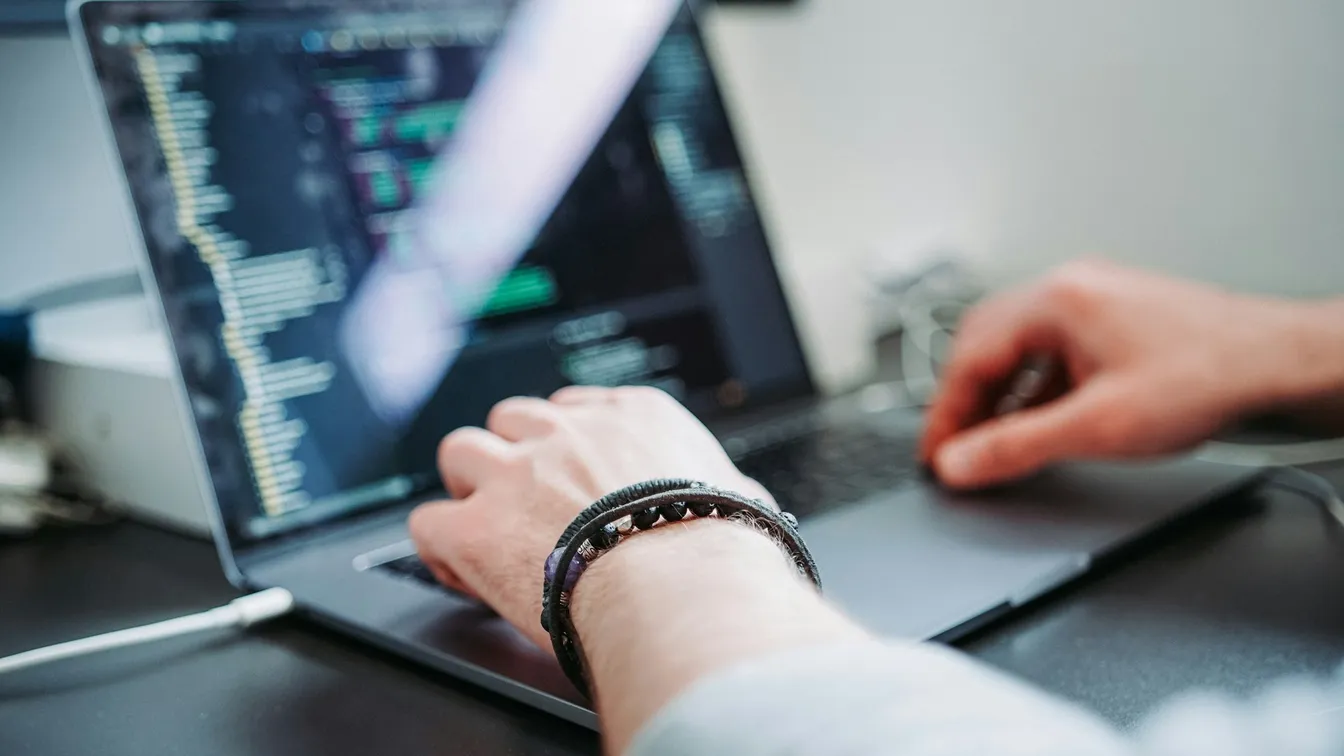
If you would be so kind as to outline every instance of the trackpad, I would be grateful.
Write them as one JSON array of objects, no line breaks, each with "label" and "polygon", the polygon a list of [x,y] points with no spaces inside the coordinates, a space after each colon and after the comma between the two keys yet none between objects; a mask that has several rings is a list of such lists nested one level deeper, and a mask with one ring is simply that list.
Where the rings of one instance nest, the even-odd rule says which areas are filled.
[{"label": "trackpad", "polygon": [[1132,540],[1190,510],[1246,483],[1251,472],[1184,460],[1135,465],[1093,464],[1063,466],[1015,487],[973,495],[952,494],[932,484],[912,482],[889,494],[803,520],[801,530],[819,565],[826,594],[882,634],[922,639],[937,635],[1006,603],[1019,604],[1085,571],[1094,557]]},{"label": "trackpad", "polygon": [[1055,581],[1053,576],[1063,570],[1084,570],[1075,553],[1057,549],[1020,549],[983,537],[983,528],[968,526],[956,512],[939,511],[922,488],[914,487],[894,494],[875,497],[862,504],[843,508],[802,523],[801,531],[819,566],[825,595],[876,632],[887,636],[925,640],[931,638],[1012,600],[1015,594],[1033,592],[1038,584]]}]

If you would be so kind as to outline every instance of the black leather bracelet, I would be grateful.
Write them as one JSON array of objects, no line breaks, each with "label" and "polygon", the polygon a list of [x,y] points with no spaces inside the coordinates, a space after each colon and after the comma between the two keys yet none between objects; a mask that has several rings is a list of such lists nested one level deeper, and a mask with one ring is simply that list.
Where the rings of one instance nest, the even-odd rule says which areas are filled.
[{"label": "black leather bracelet", "polygon": [[585,696],[589,691],[584,669],[584,655],[569,612],[570,597],[579,578],[589,565],[630,535],[689,518],[742,518],[771,536],[788,551],[799,571],[820,589],[821,583],[816,564],[796,529],[797,521],[792,515],[779,512],[762,501],[687,479],[660,479],[637,484],[609,494],[588,507],[576,517],[559,539],[545,566],[541,625],[550,635],[555,653],[565,673]]}]

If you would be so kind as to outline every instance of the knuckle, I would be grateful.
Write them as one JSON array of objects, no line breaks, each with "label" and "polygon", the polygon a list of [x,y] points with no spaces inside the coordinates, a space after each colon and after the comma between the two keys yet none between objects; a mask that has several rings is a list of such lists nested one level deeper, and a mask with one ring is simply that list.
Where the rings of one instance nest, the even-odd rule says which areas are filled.
[{"label": "knuckle", "polygon": [[993,309],[989,302],[973,305],[961,315],[958,324],[958,333],[963,336],[983,330],[990,320],[989,314]]},{"label": "knuckle", "polygon": [[525,449],[521,449],[516,453],[510,455],[502,460],[501,471],[509,480],[518,481],[528,480],[532,478],[533,462],[538,455],[535,447],[530,447]]},{"label": "knuckle", "polygon": [[513,397],[499,401],[493,406],[488,414],[488,421],[496,421],[511,414],[519,412],[524,405],[525,407],[525,401],[519,397]]},{"label": "knuckle", "polygon": [[995,435],[984,439],[977,451],[977,466],[983,470],[999,471],[1014,466],[1016,462],[1015,455],[1016,446],[1009,443],[1000,435]]},{"label": "knuckle", "polygon": [[1085,266],[1087,263],[1073,263],[1047,279],[1042,292],[1042,300],[1046,306],[1063,314],[1076,316],[1085,313],[1091,308],[1096,296],[1095,275],[1088,269],[1074,266]]},{"label": "knuckle", "polygon": [[585,392],[585,388],[580,386],[573,385],[569,385],[560,388],[553,392],[549,397],[552,401],[564,399],[571,396],[575,397],[582,396]]},{"label": "knuckle", "polygon": [[1097,257],[1082,257],[1067,262],[1059,268],[1059,272],[1064,275],[1085,278],[1091,278],[1109,273],[1113,267],[1109,262]]},{"label": "knuckle", "polygon": [[618,402],[626,404],[649,405],[659,404],[671,400],[670,395],[660,389],[642,385],[640,386],[626,386],[614,389],[613,392]]},{"label": "knuckle", "polygon": [[479,431],[472,428],[459,428],[449,433],[440,441],[438,449],[438,459],[441,461],[461,453],[466,450],[479,448],[483,446]]},{"label": "knuckle", "polygon": [[967,366],[975,362],[975,358],[985,352],[985,342],[987,337],[983,329],[974,322],[961,329],[952,343],[947,356],[944,374],[944,381],[959,378]]},{"label": "knuckle", "polygon": [[494,405],[487,414],[486,423],[486,428],[497,428],[503,418],[507,416],[510,411],[509,407],[512,400],[507,399]]},{"label": "knuckle", "polygon": [[611,393],[611,389],[603,386],[582,384],[575,384],[562,387],[551,394],[551,399],[580,398],[602,399]]},{"label": "knuckle", "polygon": [[524,417],[532,424],[547,430],[553,430],[560,422],[561,415],[557,407],[549,402],[531,397],[514,397],[500,402],[493,407],[487,418],[487,427],[497,427],[501,424],[506,424],[512,419]]},{"label": "knuckle", "polygon": [[418,544],[423,544],[427,543],[434,528],[435,514],[432,508],[427,505],[422,505],[411,512],[407,521],[408,530],[412,540]]},{"label": "knuckle", "polygon": [[573,429],[572,419],[569,413],[557,411],[549,411],[537,414],[532,421],[547,435],[565,435]]},{"label": "knuckle", "polygon": [[539,428],[548,433],[562,432],[567,429],[568,425],[567,415],[556,411],[545,410],[539,411],[533,416],[532,420]]},{"label": "knuckle", "polygon": [[439,446],[440,452],[448,451],[471,443],[471,435],[467,428],[459,428],[448,433],[441,441]]}]

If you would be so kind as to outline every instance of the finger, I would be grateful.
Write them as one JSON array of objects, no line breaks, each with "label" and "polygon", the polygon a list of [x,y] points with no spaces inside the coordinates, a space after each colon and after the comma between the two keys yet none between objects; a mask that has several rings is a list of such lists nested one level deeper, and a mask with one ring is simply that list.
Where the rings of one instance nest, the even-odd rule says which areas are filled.
[{"label": "finger", "polygon": [[990,417],[995,400],[1027,356],[1036,352],[1054,352],[1060,347],[1061,336],[1048,311],[1040,306],[1032,289],[997,298],[974,310],[965,318],[953,344],[952,354],[943,372],[939,389],[926,415],[926,423],[920,446],[920,459],[926,463],[931,461],[941,445],[954,435]]},{"label": "finger", "polygon": [[465,499],[477,490],[487,477],[496,473],[513,452],[510,444],[495,434],[480,428],[462,427],[447,435],[439,445],[437,457],[439,472],[449,493],[456,499]]},{"label": "finger", "polygon": [[487,419],[486,427],[494,433],[507,440],[516,442],[545,436],[553,432],[559,423],[560,408],[548,401],[532,397],[517,397],[502,401],[493,408]]},{"label": "finger", "polygon": [[469,586],[464,582],[445,564],[432,560],[426,563],[438,582],[448,589],[473,600],[480,601],[480,596]]},{"label": "finger", "polygon": [[579,405],[606,404],[614,401],[614,394],[611,389],[605,387],[575,385],[561,388],[550,397],[551,402],[562,405]]},{"label": "finger", "polygon": [[480,600],[479,594],[464,581],[449,565],[446,556],[451,551],[451,546],[442,535],[457,527],[455,515],[468,504],[457,502],[445,502],[441,501],[424,504],[413,510],[408,520],[408,527],[420,558],[431,571],[439,582],[448,588],[476,600]]},{"label": "finger", "polygon": [[939,386],[927,409],[919,453],[920,459],[927,463],[945,440],[959,430],[983,418],[987,383],[1002,380],[1003,364],[1012,360],[1012,342],[1007,338],[994,338],[1005,331],[1005,325],[1018,318],[1027,305],[1019,295],[1003,295],[974,308],[963,317],[956,333],[949,358],[942,371]]},{"label": "finger", "polygon": [[1016,480],[1053,463],[1064,460],[1116,456],[1123,452],[1126,439],[1115,429],[1125,427],[1127,415],[1132,412],[1131,403],[1118,391],[1099,383],[1093,383],[1050,403],[994,419],[952,436],[935,454],[933,464],[940,480],[954,488],[977,488]]}]

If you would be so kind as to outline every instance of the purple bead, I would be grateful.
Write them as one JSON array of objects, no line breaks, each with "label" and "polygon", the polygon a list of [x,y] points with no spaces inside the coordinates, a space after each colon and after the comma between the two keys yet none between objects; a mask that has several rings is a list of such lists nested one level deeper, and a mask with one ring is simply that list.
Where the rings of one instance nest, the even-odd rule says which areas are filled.
[{"label": "purple bead", "polygon": [[[587,566],[581,557],[577,557],[569,563],[563,583],[562,590],[566,592],[572,591],[579,577],[583,573]],[[565,549],[560,548],[553,551],[548,557],[545,563],[545,578],[548,583],[554,583],[559,565]]]}]

